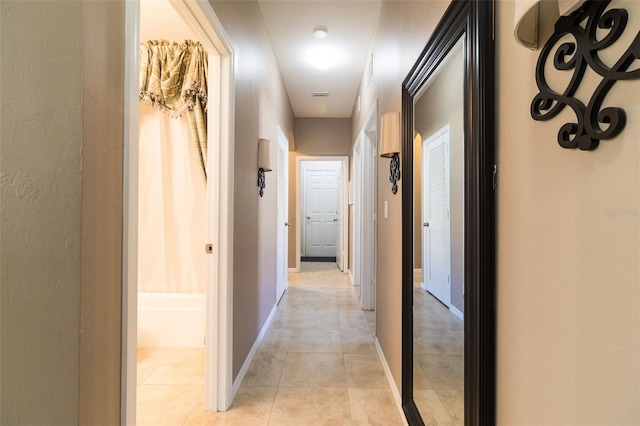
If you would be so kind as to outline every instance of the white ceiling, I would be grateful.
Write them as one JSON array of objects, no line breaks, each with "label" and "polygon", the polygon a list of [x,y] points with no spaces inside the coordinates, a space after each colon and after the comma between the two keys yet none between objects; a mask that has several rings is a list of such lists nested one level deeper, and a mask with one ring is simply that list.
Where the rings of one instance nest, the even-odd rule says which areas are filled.
[{"label": "white ceiling", "polygon": [[[356,99],[358,87],[368,61],[367,55],[380,11],[382,0],[342,0],[338,1],[314,0],[259,0],[259,6],[275,53],[295,117],[335,117],[346,118],[350,117]],[[162,39],[177,41],[194,38],[193,34],[167,0],[142,0],[141,5],[141,40]],[[310,63],[310,58],[317,58],[314,49],[333,49],[329,58],[337,62],[325,69],[319,69]],[[329,35],[323,39],[314,38],[313,29],[320,26],[326,27]],[[328,97],[312,97],[311,92],[330,92]]]},{"label": "white ceiling", "polygon": [[[310,0],[259,0],[260,8],[295,116],[300,117],[350,117],[356,99],[358,87],[368,62],[368,53],[380,12],[381,0],[326,1]],[[324,69],[319,69],[310,62],[319,57],[318,50],[327,52],[329,59],[335,63],[329,65]],[[320,26],[326,27],[329,35],[323,39],[314,38],[313,29]],[[330,92],[328,97],[313,97],[311,92]]]}]

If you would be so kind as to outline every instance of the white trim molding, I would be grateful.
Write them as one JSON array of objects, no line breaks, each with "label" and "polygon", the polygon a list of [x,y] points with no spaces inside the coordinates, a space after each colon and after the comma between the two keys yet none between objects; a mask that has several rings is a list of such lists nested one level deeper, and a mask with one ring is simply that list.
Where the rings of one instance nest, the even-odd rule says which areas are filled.
[{"label": "white trim molding", "polygon": [[464,316],[463,312],[462,312],[452,304],[451,304],[449,308],[451,313],[461,320],[463,321],[464,320]]},{"label": "white trim molding", "polygon": [[240,388],[248,370],[261,343],[263,340],[265,335],[269,328],[277,310],[277,305],[274,306],[263,326],[253,345],[244,362],[233,384],[231,391],[232,401],[235,397],[235,396]]},{"label": "white trim molding", "polygon": [[391,390],[402,420],[404,425],[408,425],[405,414],[402,408],[402,402],[400,392],[397,387],[388,364],[385,357],[377,337],[374,340],[375,347],[380,360],[384,370],[387,380]]}]

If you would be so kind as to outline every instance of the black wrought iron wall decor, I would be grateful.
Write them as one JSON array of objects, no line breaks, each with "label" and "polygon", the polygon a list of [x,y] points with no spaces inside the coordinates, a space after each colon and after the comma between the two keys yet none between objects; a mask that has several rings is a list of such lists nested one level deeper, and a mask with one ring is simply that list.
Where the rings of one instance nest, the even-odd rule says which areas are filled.
[{"label": "black wrought iron wall decor", "polygon": [[[620,107],[602,107],[605,98],[612,87],[619,80],[640,79],[640,68],[626,71],[636,60],[640,60],[640,31],[620,58],[610,67],[600,58],[599,51],[608,48],[617,41],[625,30],[628,20],[628,12],[621,8],[606,10],[611,0],[589,1],[569,16],[561,16],[555,24],[555,31],[542,49],[536,68],[536,80],[539,92],[534,98],[531,105],[531,116],[538,121],[546,121],[556,116],[568,105],[576,115],[577,123],[570,122],[563,125],[558,132],[557,142],[564,148],[578,148],[582,150],[592,150],[598,147],[599,141],[615,137],[624,129],[626,122],[626,112]],[[553,63],[556,70],[573,72],[571,79],[563,93],[558,93],[549,87],[545,74],[545,67],[548,58],[556,44],[566,36],[572,36],[574,40],[561,43],[554,54]],[[588,66],[602,78],[586,105],[575,97]],[[606,34],[599,38],[597,31],[605,30]]]},{"label": "black wrought iron wall decor", "polygon": [[389,180],[392,184],[392,194],[396,194],[398,189],[397,185],[397,181],[400,180],[400,162],[398,153],[394,153],[391,158],[390,165],[390,173]]},{"label": "black wrought iron wall decor", "polygon": [[259,168],[258,173],[258,177],[257,184],[260,189],[259,192],[260,197],[263,197],[264,193],[264,189],[266,185],[265,180],[266,182],[265,175],[265,171],[263,168]]}]

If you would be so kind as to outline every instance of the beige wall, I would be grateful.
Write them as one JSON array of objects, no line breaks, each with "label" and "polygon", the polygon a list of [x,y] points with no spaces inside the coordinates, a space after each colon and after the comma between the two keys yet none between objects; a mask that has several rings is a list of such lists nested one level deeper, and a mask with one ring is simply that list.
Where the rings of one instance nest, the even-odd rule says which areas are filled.
[{"label": "beige wall", "polygon": [[298,187],[296,166],[297,167],[297,156],[350,156],[350,146],[351,120],[344,118],[295,118],[295,151],[291,151],[289,155],[289,220],[290,225],[288,239],[288,263],[290,268],[296,268],[296,236],[297,232],[296,215],[296,203]]},{"label": "beige wall", "polygon": [[[529,115],[530,102],[537,93],[534,71],[540,51],[530,51],[516,44],[513,38],[514,1],[499,1],[497,5],[497,52],[498,154],[499,174],[498,183],[497,396],[498,424],[530,425],[605,424],[628,425],[640,422],[640,200],[640,80],[617,82],[605,100],[606,104],[625,108],[628,121],[625,130],[615,139],[603,141],[594,152],[562,149],[556,141],[558,128],[575,117],[568,111],[547,122],[536,122]],[[629,11],[629,23],[623,37],[603,55],[609,64],[614,63],[640,29],[640,2],[629,0],[612,2],[611,7],[623,6]],[[550,81],[559,90],[565,88],[556,71],[548,73]],[[553,22],[542,22],[541,43],[549,37]],[[594,86],[580,89],[581,96],[591,94]]]},{"label": "beige wall", "polygon": [[120,416],[122,265],[122,209],[124,73],[124,3],[108,0],[85,2],[84,7],[85,36],[84,47],[84,73],[82,167],[82,259],[79,406],[79,421],[81,425],[119,424]]},{"label": "beige wall", "polygon": [[263,199],[259,197],[257,183],[257,162],[258,138],[271,139],[272,163],[276,160],[277,138],[277,125],[281,127],[285,136],[293,130],[293,115],[280,73],[256,1],[212,1],[212,5],[228,35],[235,54],[235,154],[234,225],[233,357],[233,376],[238,373],[275,303],[276,285],[276,172],[266,172],[266,186]]},{"label": "beige wall", "polygon": [[[1,375],[0,424],[74,424],[78,422],[79,333],[80,303],[82,98],[83,60],[83,8],[73,3],[57,4],[45,2],[3,2],[1,6],[1,74],[2,112],[0,124],[0,183],[1,187],[0,236],[0,296],[2,352],[0,362]],[[38,31],[24,31],[25,25]]]},{"label": "beige wall", "polygon": [[[367,88],[366,80],[362,82],[359,90],[361,110],[353,112],[351,142],[353,146],[364,121],[374,102],[378,99],[378,110],[379,116],[389,112],[401,110],[401,84],[425,45],[428,38],[448,4],[449,0],[421,2],[383,2],[380,18],[372,46],[374,69],[372,80]],[[377,212],[384,211],[384,202],[388,201],[388,216],[386,220],[379,212],[377,224],[377,267],[376,274],[377,296],[376,312],[377,336],[398,388],[401,386],[401,197],[401,188],[404,175],[398,183],[398,193],[393,196],[388,176],[390,159],[378,157],[377,190]]]},{"label": "beige wall", "polygon": [[122,72],[108,74],[107,70],[121,71],[122,45],[122,3],[18,2],[3,1],[0,9],[2,34],[0,168],[1,201],[0,297],[2,353],[1,368],[0,424],[79,424],[115,424],[119,416],[121,231],[122,94]]},{"label": "beige wall", "polygon": [[[450,140],[450,250],[451,272],[451,304],[464,313],[463,293],[464,289],[464,217],[463,207],[464,189],[464,83],[464,70],[463,51],[459,50],[442,69],[435,81],[416,102],[414,113],[415,118],[414,129],[422,135],[422,141],[426,140],[445,126],[449,124]],[[423,230],[422,219],[422,145],[414,144],[414,268],[422,268],[422,234]]]}]

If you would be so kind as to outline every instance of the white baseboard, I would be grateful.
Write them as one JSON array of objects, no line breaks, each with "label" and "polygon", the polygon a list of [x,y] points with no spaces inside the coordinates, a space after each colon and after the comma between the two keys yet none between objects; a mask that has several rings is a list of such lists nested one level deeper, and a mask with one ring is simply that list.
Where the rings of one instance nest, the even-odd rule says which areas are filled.
[{"label": "white baseboard", "polygon": [[423,282],[421,282],[420,286],[422,290],[427,291],[427,288],[425,283]]},{"label": "white baseboard", "polygon": [[408,424],[404,413],[402,407],[402,402],[400,393],[397,387],[383,352],[378,340],[375,336],[374,341],[375,347],[384,370],[391,390],[402,420],[404,425],[407,426]]},{"label": "white baseboard", "polygon": [[451,310],[449,311],[461,320],[464,320],[464,314],[453,305],[450,305],[449,309]]},{"label": "white baseboard", "polygon": [[274,306],[265,323],[262,328],[244,362],[232,386],[231,393],[231,400],[233,401],[239,389],[258,348],[264,337],[272,321],[277,309],[277,305]]},{"label": "white baseboard", "polygon": [[352,272],[353,271],[349,269],[349,274],[350,282],[353,286],[354,284],[354,277]]},{"label": "white baseboard", "polygon": [[293,267],[295,268],[288,268],[288,272],[298,272],[297,268]]}]

